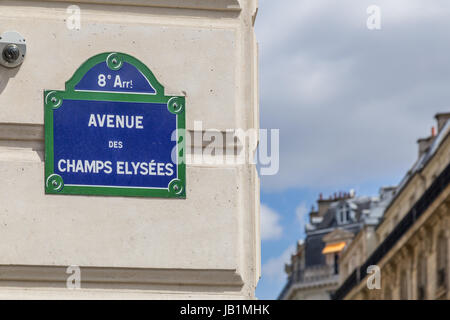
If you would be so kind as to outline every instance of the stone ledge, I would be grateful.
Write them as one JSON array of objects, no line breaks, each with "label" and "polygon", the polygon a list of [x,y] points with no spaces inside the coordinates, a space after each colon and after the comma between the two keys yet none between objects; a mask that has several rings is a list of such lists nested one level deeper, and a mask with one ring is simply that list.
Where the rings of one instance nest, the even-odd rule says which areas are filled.
[{"label": "stone ledge", "polygon": [[[25,160],[36,160],[35,155],[30,151],[44,151],[44,125],[37,124],[0,123],[0,160],[8,160],[8,157],[19,161],[23,158]],[[203,153],[204,162],[200,166],[206,166],[218,164],[223,162],[217,162],[216,156],[205,153],[205,149],[211,142],[203,139],[201,148],[193,146],[195,134],[207,134],[212,135],[216,133],[223,137],[227,136],[225,131],[219,131],[205,130],[201,132],[196,132],[193,130],[187,130],[186,133],[190,137],[187,141],[186,150],[188,156],[187,165],[198,165],[190,158],[195,154],[199,154]],[[226,141],[222,148],[222,154],[220,157],[224,156],[227,159],[231,159],[228,163],[235,164],[231,160],[235,160],[236,154],[242,151],[242,147],[241,143],[233,140],[232,142]],[[42,162],[44,159],[40,154]]]},{"label": "stone ledge", "polygon": [[80,289],[74,289],[70,290],[65,288],[27,288],[5,287],[0,287],[0,300],[7,300],[11,299],[16,300],[68,300],[66,299],[75,300],[101,300],[105,299],[112,300],[197,300],[246,300],[252,298],[241,293],[215,292],[201,292],[195,293],[191,292],[169,291],[165,291],[161,292],[157,291],[121,290]]},{"label": "stone ledge", "polygon": [[44,126],[39,124],[24,124],[4,123],[0,123],[0,140],[23,141],[44,141]]},{"label": "stone ledge", "polygon": [[[240,292],[244,284],[240,275],[234,270],[209,270],[187,269],[151,269],[129,268],[91,267],[80,267],[81,279],[81,288],[100,289],[128,289],[151,290],[168,290],[175,288],[184,287],[191,292],[202,292],[217,291],[217,286],[224,292]],[[71,275],[66,273],[67,267],[63,266],[39,266],[17,265],[0,265],[0,287],[48,287],[65,288],[67,279]]]},{"label": "stone ledge", "polygon": [[[240,11],[241,7],[238,0],[78,0],[74,2],[70,0],[47,0],[47,2],[67,2],[71,4],[80,3],[92,4],[109,5],[134,6],[151,7],[173,8],[180,9],[194,9],[201,10],[224,11]],[[28,0],[32,2],[37,0]]]}]

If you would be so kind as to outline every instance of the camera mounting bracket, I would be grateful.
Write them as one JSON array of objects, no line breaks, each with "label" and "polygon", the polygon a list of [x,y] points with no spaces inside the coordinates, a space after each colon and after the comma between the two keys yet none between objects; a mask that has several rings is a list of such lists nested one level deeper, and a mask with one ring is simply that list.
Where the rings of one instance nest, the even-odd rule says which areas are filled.
[{"label": "camera mounting bracket", "polygon": [[25,57],[26,53],[26,45],[24,37],[15,31],[9,31],[3,32],[0,36],[0,64],[4,66],[9,68],[13,68],[19,66],[23,61]]}]

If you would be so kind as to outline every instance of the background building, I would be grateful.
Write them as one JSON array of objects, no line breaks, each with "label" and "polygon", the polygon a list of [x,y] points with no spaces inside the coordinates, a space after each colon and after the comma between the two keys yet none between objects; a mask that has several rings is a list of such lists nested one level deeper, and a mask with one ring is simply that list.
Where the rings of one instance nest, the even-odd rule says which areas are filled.
[{"label": "background building", "polygon": [[[338,286],[339,282],[340,265],[339,264],[343,251],[362,230],[372,233],[374,227],[382,216],[383,210],[393,195],[394,188],[383,188],[380,192],[380,197],[355,196],[353,192],[336,194],[328,199],[323,199],[322,194],[318,201],[318,210],[312,210],[309,215],[311,221],[306,227],[306,237],[304,241],[298,243],[296,252],[291,258],[291,263],[285,267],[288,275],[288,281],[280,295],[279,299],[329,299]],[[345,269],[353,267],[352,263],[358,263],[353,259],[349,264],[343,265]],[[373,246],[373,241],[369,238],[367,246]]]},{"label": "background building", "polygon": [[[342,255],[341,264],[342,273],[341,284],[334,296],[335,299],[450,299],[450,267],[449,263],[450,251],[450,123],[450,113],[436,114],[437,132],[433,128],[431,136],[418,140],[418,159],[399,184],[397,191],[384,212],[382,220],[375,230],[376,246],[369,246],[367,251],[358,249],[365,246],[365,229],[361,232]],[[370,290],[367,285],[367,269],[374,264],[381,269],[381,288]],[[357,256],[358,262],[354,268],[342,268],[342,266],[354,266],[349,261]]]}]

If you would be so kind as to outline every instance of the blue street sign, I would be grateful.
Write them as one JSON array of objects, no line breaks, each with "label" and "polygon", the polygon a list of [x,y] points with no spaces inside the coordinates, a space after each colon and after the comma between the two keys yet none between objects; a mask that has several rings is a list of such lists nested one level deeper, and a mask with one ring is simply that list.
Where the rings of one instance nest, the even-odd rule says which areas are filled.
[{"label": "blue street sign", "polygon": [[186,178],[184,156],[185,98],[178,96],[164,96],[164,89],[147,67],[136,59],[128,55],[119,53],[105,53],[93,57],[84,63],[67,83],[65,91],[48,90],[44,91],[46,145],[45,190],[47,194],[76,194],[186,198]]}]

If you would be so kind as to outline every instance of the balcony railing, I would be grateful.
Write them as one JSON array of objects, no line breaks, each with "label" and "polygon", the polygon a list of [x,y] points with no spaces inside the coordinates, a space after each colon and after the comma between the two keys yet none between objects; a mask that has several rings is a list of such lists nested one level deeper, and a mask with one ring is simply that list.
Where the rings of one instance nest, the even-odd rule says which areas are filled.
[{"label": "balcony railing", "polygon": [[364,279],[367,274],[367,268],[371,265],[376,265],[394,246],[397,242],[413,225],[416,221],[436,199],[449,184],[450,180],[450,163],[435,180],[429,188],[424,193],[407,214],[381,244],[377,248],[361,267],[356,270],[347,278],[333,295],[333,299],[338,300],[342,299],[356,286]]},{"label": "balcony railing", "polygon": [[279,299],[283,298],[289,289],[292,285],[297,284],[311,285],[323,283],[327,281],[337,279],[337,275],[334,271],[334,267],[320,265],[316,266],[309,267],[305,269],[300,269],[293,272],[288,279],[288,280],[278,298]]}]

